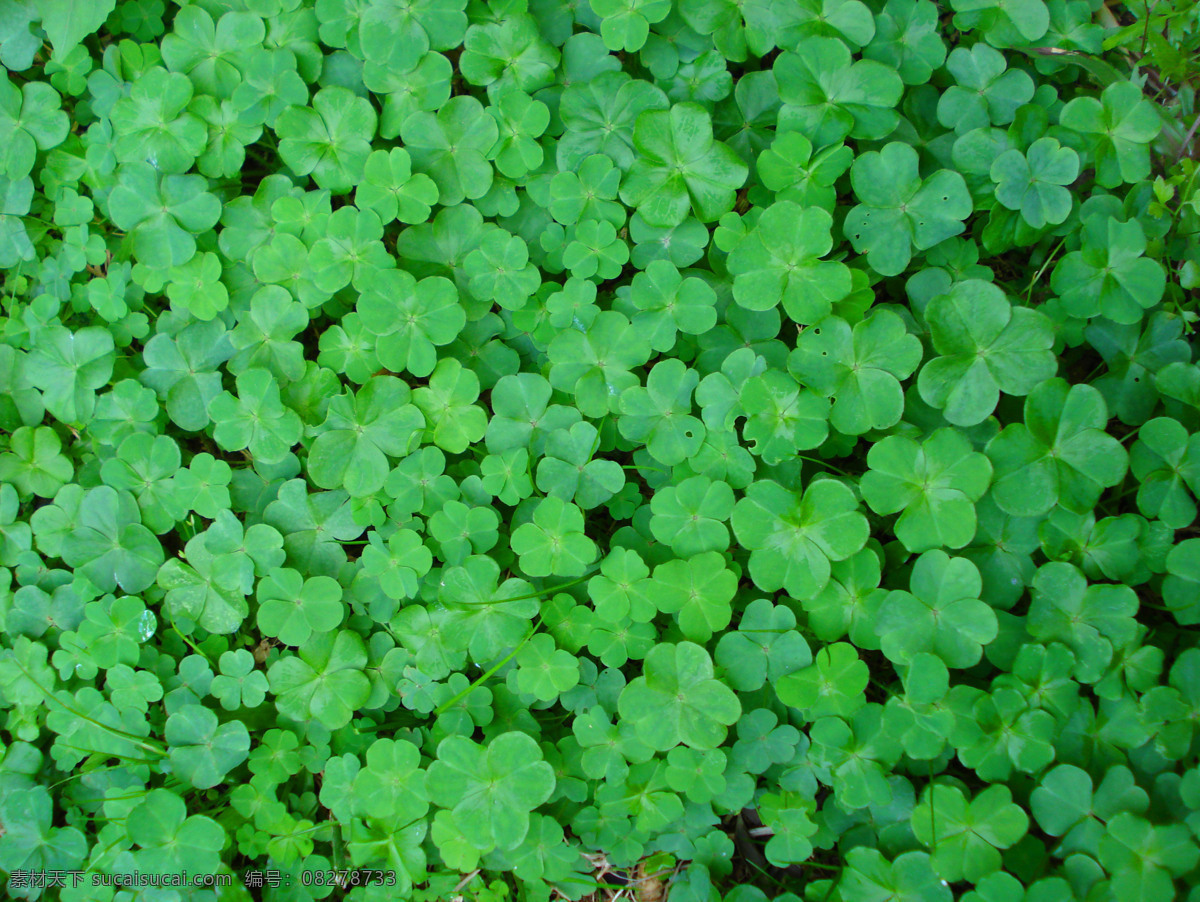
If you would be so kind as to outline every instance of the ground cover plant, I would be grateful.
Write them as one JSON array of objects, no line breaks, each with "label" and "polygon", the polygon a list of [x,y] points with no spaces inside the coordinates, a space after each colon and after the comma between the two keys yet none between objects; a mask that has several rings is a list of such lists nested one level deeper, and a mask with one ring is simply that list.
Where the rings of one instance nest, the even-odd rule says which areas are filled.
[{"label": "ground cover plant", "polygon": [[1200,22],[1189,0],[1123,4],[1098,0],[0,0],[0,865],[9,898],[79,900],[626,900],[686,902],[1041,902],[1200,899],[1200,527],[1200,374],[1194,345],[1200,268],[1196,67]]}]

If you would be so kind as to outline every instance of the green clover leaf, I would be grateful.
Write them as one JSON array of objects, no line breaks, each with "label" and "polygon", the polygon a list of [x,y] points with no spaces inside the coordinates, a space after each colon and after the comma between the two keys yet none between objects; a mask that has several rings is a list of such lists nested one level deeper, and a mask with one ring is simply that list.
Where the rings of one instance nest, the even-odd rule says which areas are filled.
[{"label": "green clover leaf", "polygon": [[996,184],[996,198],[1006,208],[1020,212],[1024,221],[1035,229],[1064,222],[1072,210],[1072,197],[1066,186],[1075,181],[1079,173],[1079,157],[1070,147],[1062,147],[1053,137],[1043,137],[1033,142],[1025,153],[1013,148],[1001,153],[990,166],[990,177]]},{"label": "green clover leaf", "polygon": [[705,436],[705,426],[690,414],[692,394],[699,381],[699,374],[688,368],[682,361],[672,358],[660,362],[649,373],[645,387],[632,387],[620,396],[621,414],[618,424],[622,436],[634,442],[644,442],[651,456],[665,466],[673,466],[686,460],[696,453]]},{"label": "green clover leaf", "polygon": [[755,226],[729,255],[727,266],[734,277],[733,294],[739,304],[751,310],[765,310],[781,303],[790,318],[797,323],[808,324],[827,317],[835,304],[851,292],[850,270],[843,263],[819,260],[832,249],[832,217],[820,208],[803,208],[789,201],[780,201],[765,209]]},{"label": "green clover leaf", "polygon": [[726,526],[734,506],[734,492],[727,483],[712,480],[705,476],[695,476],[657,491],[651,499],[650,529],[657,540],[671,546],[672,550],[682,557],[690,557],[708,551],[723,551],[729,545],[729,532]]},{"label": "green clover leaf", "polygon": [[941,124],[961,135],[973,130],[991,125],[1007,125],[1012,122],[1017,110],[1033,98],[1035,89],[1033,79],[1022,69],[1008,69],[1003,54],[981,42],[969,48],[958,47],[951,51],[945,66],[958,83],[946,89],[938,99],[937,118]]},{"label": "green clover leaf", "polygon": [[1196,516],[1195,498],[1200,496],[1200,435],[1190,434],[1182,424],[1172,418],[1160,417],[1146,422],[1140,427],[1137,440],[1130,450],[1130,468],[1140,484],[1137,495],[1138,508],[1148,517],[1158,517],[1169,527],[1179,529],[1190,526]]},{"label": "green clover leaf", "polygon": [[226,840],[223,828],[215,821],[204,815],[188,815],[185,801],[167,789],[152,789],[125,817],[125,830],[128,840],[139,848],[132,858],[136,866],[147,873],[161,874],[184,873],[197,876],[216,873],[220,860],[219,854]]},{"label": "green clover leaf", "polygon": [[713,140],[711,119],[705,108],[693,103],[680,103],[667,110],[649,110],[639,114],[634,128],[632,142],[638,156],[626,173],[620,189],[621,200],[638,210],[645,222],[653,226],[670,227],[683,222],[690,210],[702,222],[713,222],[732,208],[736,191],[745,182],[748,170],[741,158],[726,144]]},{"label": "green clover leaf", "polygon": [[251,368],[239,374],[236,379],[237,395],[224,391],[209,403],[209,414],[215,424],[214,439],[224,450],[235,451],[245,449],[265,463],[276,463],[284,459],[292,447],[300,440],[302,429],[299,417],[282,403],[276,378],[265,369]]},{"label": "green clover leaf", "polygon": [[828,421],[830,410],[828,401],[817,394],[804,388],[790,376],[775,369],[747,379],[742,388],[741,404],[747,411],[742,433],[752,452],[769,464],[776,464],[791,458],[799,451],[819,447],[829,435]]},{"label": "green clover leaf", "polygon": [[909,265],[913,249],[925,251],[965,230],[963,222],[972,212],[971,197],[962,175],[950,170],[939,170],[924,180],[919,174],[917,153],[908,145],[892,141],[880,151],[869,151],[858,156],[851,167],[851,181],[860,204],[851,209],[842,229],[857,253],[866,254],[869,265],[881,275],[889,276],[901,273]]},{"label": "green clover leaf", "polygon": [[294,655],[281,656],[266,672],[271,691],[280,714],[302,723],[314,719],[331,731],[349,723],[355,711],[365,704],[370,694],[370,683],[364,671],[367,663],[367,651],[361,636],[349,630],[317,633]]},{"label": "green clover leaf", "polygon": [[953,286],[947,294],[936,296],[925,310],[934,348],[938,355],[922,367],[917,383],[923,401],[942,410],[947,421],[959,426],[976,425],[992,414],[1003,392],[1013,395],[1026,395],[1054,375],[1058,366],[1052,349],[1054,338],[1050,320],[1038,311],[1012,306],[1000,288],[984,280],[968,279]]},{"label": "green clover leaf", "polygon": [[264,634],[277,638],[286,646],[300,647],[305,644],[314,633],[325,633],[336,629],[342,622],[345,612],[342,602],[342,590],[335,580],[324,576],[318,576],[305,580],[300,573],[289,568],[281,568],[269,574],[258,583],[256,595],[258,601],[257,624]]},{"label": "green clover leaf", "polygon": [[[818,149],[835,144],[847,137],[866,140],[883,140],[897,127],[899,116],[896,110],[905,86],[894,69],[873,59],[853,61],[850,50],[843,41],[833,37],[805,36],[777,57],[772,67],[784,106],[780,112],[780,128],[802,132]],[[849,4],[843,4],[851,11],[855,8]]]},{"label": "green clover leaf", "polygon": [[1093,217],[1084,222],[1083,247],[1064,256],[1055,267],[1051,280],[1052,287],[1061,296],[1064,308],[1073,316],[1087,318],[1102,315],[1115,322],[1125,324],[1139,323],[1145,315],[1145,310],[1154,306],[1162,299],[1166,286],[1166,277],[1160,262],[1145,257],[1147,242],[1143,229],[1137,221],[1121,222],[1113,218]]},{"label": "green clover leaf", "polygon": [[962,548],[974,538],[976,527],[975,505],[987,491],[992,476],[992,464],[985,455],[975,451],[961,433],[945,427],[920,444],[904,436],[892,435],[873,445],[868,455],[869,471],[862,476],[861,489],[864,500],[878,514],[902,513],[895,525],[896,536],[911,552],[922,552],[941,547]]},{"label": "green clover leaf", "polygon": [[536,484],[545,494],[556,496],[566,501],[573,501],[584,510],[596,508],[618,493],[625,484],[625,475],[620,465],[612,461],[592,458],[598,443],[598,430],[590,423],[585,421],[551,433],[546,441],[545,456],[537,463]]},{"label": "green clover leaf", "polygon": [[1147,177],[1150,171],[1149,146],[1162,128],[1162,122],[1153,105],[1145,99],[1134,84],[1118,81],[1105,88],[1099,99],[1091,97],[1076,97],[1065,106],[1060,115],[1062,125],[1089,137],[1090,155],[1095,165],[1097,183],[1106,188],[1114,188],[1124,183],[1133,183]]},{"label": "green clover leaf", "polygon": [[376,353],[384,366],[395,372],[407,371],[420,378],[430,376],[437,362],[436,348],[453,342],[466,323],[466,314],[453,283],[439,275],[417,281],[407,271],[390,269],[372,272],[364,282],[356,308],[367,331],[376,336]]},{"label": "green clover leaf", "polygon": [[[441,360],[429,377],[428,384],[412,392],[412,401],[419,413],[424,415],[425,433],[437,446],[451,453],[461,453],[471,444],[483,438],[486,430],[486,413],[473,402],[479,397],[480,387],[478,378],[472,370],[466,368],[456,359]],[[393,397],[385,407],[394,407],[397,396],[406,394],[406,389],[402,384],[397,387],[399,394]],[[397,441],[396,424],[389,425],[389,441]],[[416,425],[416,417],[407,417],[412,425],[406,424],[409,429]],[[411,449],[416,443],[415,434],[408,444]]]},{"label": "green clover leaf", "polygon": [[909,592],[897,590],[889,593],[880,607],[876,624],[882,650],[889,659],[898,664],[909,664],[921,653],[928,652],[936,655],[950,668],[967,668],[979,662],[983,647],[996,638],[998,630],[996,615],[990,606],[979,600],[982,584],[977,568],[965,558],[951,558],[939,549],[921,554],[912,570]]},{"label": "green clover leaf", "polygon": [[725,739],[726,727],[736,722],[741,714],[741,705],[732,690],[714,678],[713,663],[703,647],[689,641],[676,644],[659,644],[650,651],[643,664],[643,675],[633,679],[620,693],[619,710],[621,717],[634,723],[638,737],[653,749],[666,751],[680,744],[701,750],[716,748]]},{"label": "green clover leaf", "polygon": [[193,99],[194,85],[185,75],[153,67],[141,76],[133,86],[129,95],[118,100],[112,111],[112,125],[118,136],[113,148],[119,163],[149,163],[155,171],[175,175],[187,172],[195,160],[204,150],[208,135],[204,122],[187,108]]},{"label": "green clover leaf", "polygon": [[636,51],[642,48],[647,38],[650,25],[661,21],[671,12],[670,0],[588,0],[596,16],[602,19],[600,32],[606,47],[612,51]]},{"label": "green clover leaf", "polygon": [[36,495],[45,498],[52,498],[63,485],[71,479],[74,473],[74,468],[69,459],[61,453],[62,443],[57,433],[49,427],[23,427],[13,432],[9,442],[9,451],[0,455],[0,481],[12,484],[22,496]]},{"label": "green clover leaf", "polygon": [[159,175],[149,163],[132,162],[119,167],[116,184],[108,198],[108,210],[114,224],[130,233],[132,252],[139,262],[154,269],[166,269],[187,263],[196,252],[196,235],[210,230],[220,217],[221,205],[217,198],[206,191],[208,183],[203,177],[192,175]]},{"label": "green clover leaf", "polygon": [[756,586],[769,593],[783,588],[796,599],[812,597],[825,586],[831,576],[831,562],[843,560],[861,549],[868,538],[868,525],[851,490],[836,480],[818,480],[798,494],[770,480],[759,480],[750,485],[733,509],[732,524],[737,541],[750,551],[749,572]]},{"label": "green clover leaf", "polygon": [[877,310],[868,318],[852,326],[839,316],[828,317],[801,332],[788,359],[788,370],[803,384],[833,401],[829,420],[834,429],[848,435],[859,435],[874,429],[887,429],[899,422],[904,410],[904,397],[899,381],[913,375],[923,354],[919,339],[909,333],[899,316],[889,310]]},{"label": "green clover leaf", "polygon": [[522,524],[512,531],[511,548],[519,555],[522,569],[531,576],[540,577],[553,575],[568,577],[582,576],[596,556],[597,550],[594,542],[584,534],[583,514],[576,506],[552,495],[540,500],[534,510],[532,522]]},{"label": "green clover leaf", "polygon": [[1001,849],[1011,848],[1028,830],[1028,816],[1012,799],[1011,791],[1005,785],[992,785],[969,800],[959,788],[936,783],[925,791],[912,815],[913,832],[921,843],[931,849],[931,862],[936,873],[947,882],[963,879],[976,881],[1001,868]]},{"label": "green clover leaf", "polygon": [[414,169],[429,176],[437,186],[440,204],[448,207],[484,196],[491,187],[494,173],[486,157],[499,138],[499,131],[495,119],[486,114],[479,101],[469,95],[460,95],[445,102],[436,113],[421,111],[415,112],[405,120],[401,128],[401,137],[411,158]]},{"label": "green clover leaf", "polygon": [[946,46],[938,32],[937,6],[925,0],[889,0],[875,17],[875,36],[863,50],[863,57],[881,62],[896,70],[906,85],[920,85],[928,83],[933,71],[939,69],[946,60]]},{"label": "green clover leaf", "polygon": [[373,210],[384,225],[396,220],[408,224],[427,222],[431,208],[438,200],[437,187],[428,175],[412,172],[411,159],[407,151],[402,148],[393,148],[389,151],[373,150],[364,162],[363,181],[355,188],[355,204],[361,209]]},{"label": "green clover leaf", "polygon": [[58,92],[48,85],[40,82],[29,82],[17,87],[6,76],[0,84],[0,139],[3,143],[3,170],[6,177],[13,181],[22,179],[33,171],[38,151],[48,151],[62,143],[66,138],[70,128],[70,118],[60,108],[61,101]]},{"label": "green clover leaf", "polygon": [[627,171],[640,151],[635,150],[635,126],[641,114],[649,110],[666,111],[670,105],[668,98],[660,89],[645,81],[631,78],[624,72],[605,71],[584,82],[571,84],[564,89],[559,112],[566,130],[555,151],[559,172],[577,171],[584,160],[591,155],[609,156],[622,172]]},{"label": "green clover leaf", "polygon": [[211,687],[212,694],[226,711],[236,711],[243,707],[248,708],[256,708],[264,701],[268,690],[268,683],[266,674],[255,668],[254,656],[245,648],[222,653],[219,662],[220,674],[214,677]]},{"label": "green clover leaf", "polygon": [[1040,641],[1060,641],[1076,654],[1076,677],[1085,682],[1095,682],[1103,675],[1118,649],[1124,648],[1136,636],[1137,626],[1134,616],[1140,606],[1133,590],[1125,586],[1096,584],[1089,586],[1078,569],[1067,563],[1051,562],[1040,567],[1033,581],[1033,597],[1027,623],[1029,633]]},{"label": "green clover leaf", "polygon": [[1168,575],[1163,584],[1163,599],[1180,624],[1189,624],[1200,623],[1200,566],[1196,566],[1195,557],[1200,548],[1200,539],[1187,539],[1174,547],[1169,553],[1165,562]]},{"label": "green clover leaf", "polygon": [[1093,387],[1082,384],[1071,386],[1057,378],[1040,383],[1025,400],[1025,422],[1008,425],[987,444],[986,452],[995,469],[992,496],[1000,508],[1013,516],[1041,516],[1058,504],[1068,510],[1083,513],[1092,510],[1104,488],[1118,484],[1126,472],[1128,455],[1118,441],[1103,431],[1109,417],[1103,397]]},{"label": "green clover leaf", "polygon": [[415,449],[426,422],[421,412],[409,402],[411,392],[401,380],[388,376],[379,376],[370,380],[354,395],[341,395],[331,400],[326,417],[309,451],[309,474],[315,484],[326,489],[344,487],[352,496],[369,495],[383,487],[389,471],[388,457],[402,458]]},{"label": "green clover leaf", "polygon": [[310,106],[291,106],[280,113],[274,127],[279,137],[279,154],[290,169],[300,176],[311,175],[318,186],[336,194],[346,193],[362,181],[365,165],[371,153],[370,143],[376,132],[378,115],[368,101],[339,86],[322,87],[313,97]]},{"label": "green clover leaf", "polygon": [[642,271],[634,275],[629,291],[629,298],[638,310],[632,317],[633,326],[639,333],[646,334],[653,350],[668,352],[677,344],[679,334],[701,335],[709,331],[717,322],[717,295],[713,288],[700,278],[692,276],[684,277],[672,262],[664,259],[656,259],[649,262]]},{"label": "green clover leaf", "polygon": [[239,721],[229,721],[218,726],[218,715],[200,705],[190,704],[170,715],[167,719],[164,735],[170,747],[170,759],[173,771],[197,789],[207,789],[222,783],[229,772],[246,760],[251,740],[245,724]]},{"label": "green clover leaf", "polygon": [[64,539],[61,552],[64,561],[103,591],[112,591],[119,587],[130,593],[138,593],[152,585],[164,558],[162,546],[154,535],[142,523],[136,500],[127,492],[121,492],[107,486],[98,486],[87,491],[80,502],[72,529]]},{"label": "green clover leaf", "polygon": [[430,798],[435,803],[454,812],[454,821],[465,840],[478,850],[513,849],[521,844],[529,830],[531,812],[550,798],[556,782],[553,768],[545,761],[535,740],[524,732],[505,732],[496,736],[484,747],[463,736],[449,736],[437,746],[437,757],[428,768],[426,782]]}]

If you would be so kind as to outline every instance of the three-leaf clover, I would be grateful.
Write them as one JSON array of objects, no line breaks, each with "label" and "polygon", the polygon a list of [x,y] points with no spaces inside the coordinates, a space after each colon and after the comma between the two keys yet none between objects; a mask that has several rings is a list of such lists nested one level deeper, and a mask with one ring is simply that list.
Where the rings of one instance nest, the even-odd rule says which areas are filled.
[{"label": "three-leaf clover", "polygon": [[654,646],[643,662],[643,675],[635,678],[622,690],[619,699],[620,716],[634,724],[638,737],[654,749],[666,751],[680,744],[697,749],[717,748],[725,738],[726,728],[736,722],[741,714],[741,706],[734,692],[714,677],[713,664],[707,652],[699,645],[687,641],[676,644],[665,643]]},{"label": "three-leaf clover", "polygon": [[848,435],[859,435],[874,429],[887,429],[899,422],[904,410],[904,398],[900,381],[911,376],[919,364],[923,353],[919,338],[909,334],[901,317],[888,310],[876,310],[870,317],[852,326],[839,316],[828,317],[800,333],[788,360],[788,370],[806,386],[833,401],[829,420],[834,429]]},{"label": "three-leaf clover", "polygon": [[1145,310],[1152,307],[1162,299],[1166,286],[1166,275],[1159,261],[1145,257],[1147,241],[1143,228],[1137,220],[1121,222],[1114,218],[1095,216],[1085,220],[1083,231],[1083,248],[1065,255],[1055,267],[1050,284],[1061,297],[1064,308],[1070,315],[1084,319],[1100,315],[1121,324],[1135,324],[1145,316]]},{"label": "three-leaf clover", "polygon": [[1103,430],[1109,420],[1104,399],[1096,389],[1086,384],[1071,385],[1057,378],[1040,383],[1025,400],[1025,422],[1009,424],[987,444],[986,452],[996,471],[991,495],[1002,510],[1015,516],[1039,516],[1050,511],[1056,503],[1071,511],[1083,513],[1092,510],[1104,488],[1118,484],[1126,472],[1128,454],[1118,441]]},{"label": "three-leaf clover", "polygon": [[831,562],[844,560],[862,548],[868,537],[868,525],[851,490],[839,481],[828,479],[813,482],[799,494],[769,480],[759,480],[750,485],[733,509],[732,524],[739,543],[750,551],[749,572],[755,584],[762,590],[771,592],[783,589],[797,599],[811,598],[825,586],[831,575]]},{"label": "three-leaf clover", "polygon": [[766,310],[781,303],[790,318],[797,323],[809,324],[828,316],[834,304],[851,292],[850,270],[840,262],[819,260],[832,249],[832,216],[818,207],[802,207],[790,201],[779,201],[765,209],[755,225],[730,254],[726,265],[734,277],[733,292],[736,302],[750,310]]},{"label": "three-leaf clover", "polygon": [[426,784],[431,801],[454,812],[454,822],[464,839],[480,851],[517,848],[529,830],[531,812],[550,798],[556,782],[553,768],[545,761],[536,741],[526,733],[511,731],[494,736],[484,747],[463,736],[449,736],[438,744],[436,758],[427,769]]},{"label": "three-leaf clover", "polygon": [[981,422],[993,413],[1002,392],[1024,396],[1055,374],[1058,365],[1052,349],[1054,336],[1050,320],[1038,311],[1012,305],[998,286],[980,279],[971,279],[955,284],[947,294],[935,296],[924,312],[935,350],[939,355],[926,363],[918,376],[918,388],[924,402],[940,409],[950,423],[967,427]]},{"label": "three-leaf clover", "polygon": [[882,651],[889,659],[898,664],[910,664],[918,654],[928,652],[936,655],[950,668],[967,668],[979,662],[983,647],[996,638],[998,630],[997,618],[992,608],[980,599],[982,584],[978,569],[966,558],[951,558],[939,549],[921,554],[912,570],[909,591],[896,590],[889,593],[880,607],[876,623]]},{"label": "three-leaf clover", "polygon": [[748,170],[741,158],[727,145],[713,139],[711,118],[704,108],[694,103],[680,103],[667,110],[649,110],[638,115],[632,139],[637,156],[621,184],[620,196],[625,203],[636,208],[647,224],[668,228],[683,222],[690,210],[702,222],[713,222],[733,207],[736,190],[745,182]]},{"label": "three-leaf clover", "polygon": [[892,141],[879,151],[867,151],[856,158],[851,169],[851,182],[860,204],[850,211],[842,228],[857,253],[865,254],[870,267],[884,276],[898,275],[909,265],[913,250],[926,250],[964,231],[964,221],[973,210],[970,192],[959,172],[942,169],[923,180],[919,174],[917,153],[910,145]]},{"label": "three-leaf clover", "polygon": [[1072,197],[1066,186],[1075,181],[1079,173],[1079,157],[1070,147],[1062,147],[1053,137],[1043,137],[1033,142],[1025,153],[1015,148],[1010,148],[999,155],[991,165],[990,177],[996,184],[995,194],[998,201],[1008,209],[1019,211],[1026,223],[1035,228],[1063,223],[1072,210]]},{"label": "three-leaf clover", "polygon": [[553,495],[540,499],[533,513],[532,522],[524,523],[513,530],[511,540],[512,550],[519,555],[522,569],[531,576],[559,576],[570,577],[581,576],[596,557],[596,544],[585,534],[583,515],[578,507]]},{"label": "three-leaf clover", "polygon": [[938,430],[921,444],[905,436],[891,435],[872,446],[867,458],[869,469],[862,477],[860,485],[864,500],[879,514],[902,513],[894,526],[897,537],[910,551],[919,552],[941,547],[962,548],[974,538],[976,527],[975,503],[981,500],[990,483],[993,466],[984,454],[974,451],[966,438],[952,428]]}]

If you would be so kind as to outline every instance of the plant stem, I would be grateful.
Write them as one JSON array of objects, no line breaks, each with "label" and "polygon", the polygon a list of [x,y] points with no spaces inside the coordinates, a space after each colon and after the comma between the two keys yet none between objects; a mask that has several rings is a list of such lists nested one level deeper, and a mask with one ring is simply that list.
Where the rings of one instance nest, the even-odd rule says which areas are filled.
[{"label": "plant stem", "polygon": [[487,680],[514,657],[536,632],[541,623],[540,616],[533,626],[519,644],[512,649],[506,656],[481,675],[467,687],[445,702],[434,711],[435,717],[440,716],[447,710],[455,705],[468,695],[481,684]]}]

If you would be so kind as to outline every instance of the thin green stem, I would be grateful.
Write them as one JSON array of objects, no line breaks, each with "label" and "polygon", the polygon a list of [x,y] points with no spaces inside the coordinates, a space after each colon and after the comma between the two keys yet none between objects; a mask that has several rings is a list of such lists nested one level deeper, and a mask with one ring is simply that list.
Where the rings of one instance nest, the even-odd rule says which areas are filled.
[{"label": "thin green stem", "polygon": [[931,856],[936,854],[937,846],[936,821],[935,817],[936,807],[936,802],[933,781],[934,776],[932,758],[928,762],[928,778],[930,809],[930,817],[931,835],[930,852]]},{"label": "thin green stem", "polygon": [[893,690],[873,677],[869,677],[870,683],[889,696],[894,698],[898,697]]},{"label": "thin green stem", "polygon": [[854,478],[851,474],[846,471],[839,468],[825,460],[801,455],[795,455],[796,458],[821,465],[831,471],[850,479]]},{"label": "thin green stem", "polygon": [[1051,251],[1041,266],[1030,281],[1025,293],[1025,301],[1027,307],[1031,302],[1033,289],[1066,241],[1066,237],[1063,237]]},{"label": "thin green stem", "polygon": [[811,867],[840,873],[841,869],[839,866],[829,865],[823,863],[812,861],[804,861],[799,863],[804,867]]},{"label": "thin green stem", "polygon": [[[35,686],[50,700],[54,701],[74,716],[129,742],[161,758],[167,756],[166,750],[146,743],[143,738],[136,735],[110,726],[94,719],[82,712],[78,711],[44,688],[13,654],[8,659],[17,666],[31,683]],[[95,754],[97,750],[88,750],[90,754]],[[109,753],[109,757],[121,757],[117,755]]]},{"label": "thin green stem", "polygon": [[171,625],[172,630],[196,653],[205,659],[211,666],[213,662],[206,653],[179,629],[172,616]]},{"label": "thin green stem", "polygon": [[1136,437],[1140,431],[1140,430],[1143,427],[1139,426],[1119,440],[1123,444],[1132,438]]},{"label": "thin green stem", "polygon": [[596,572],[596,568],[589,568],[589,571],[580,577],[565,583],[521,595],[501,598],[493,598],[483,602],[456,602],[456,604],[471,606],[494,604],[536,598],[557,593],[587,580]]},{"label": "thin green stem", "polygon": [[470,694],[476,688],[489,679],[514,657],[537,631],[541,623],[540,616],[525,636],[506,656],[482,674],[467,687],[445,702],[434,711],[435,717],[440,716]]},{"label": "thin green stem", "polygon": [[589,463],[597,452],[601,443],[602,431],[608,416],[606,413],[597,428],[597,433],[585,464]]}]

